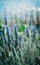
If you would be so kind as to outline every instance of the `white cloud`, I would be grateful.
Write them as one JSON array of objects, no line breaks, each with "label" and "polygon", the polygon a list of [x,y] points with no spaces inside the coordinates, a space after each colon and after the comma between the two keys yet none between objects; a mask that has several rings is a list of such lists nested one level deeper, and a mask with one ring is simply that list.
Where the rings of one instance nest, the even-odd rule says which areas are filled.
[{"label": "white cloud", "polygon": [[6,10],[8,17],[11,11],[14,16],[15,13],[19,14],[22,10],[23,14],[26,9],[26,11],[30,11],[32,7],[33,6],[31,6],[26,3],[20,3],[14,4],[16,3],[12,4],[14,3],[10,4],[8,3],[4,5],[4,7]]}]

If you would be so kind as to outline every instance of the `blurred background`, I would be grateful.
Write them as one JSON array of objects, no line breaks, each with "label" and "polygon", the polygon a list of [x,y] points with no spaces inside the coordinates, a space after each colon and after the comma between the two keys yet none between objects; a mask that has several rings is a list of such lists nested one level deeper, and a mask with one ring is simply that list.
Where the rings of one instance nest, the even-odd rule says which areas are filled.
[{"label": "blurred background", "polygon": [[0,65],[40,65],[40,0],[0,0]]}]

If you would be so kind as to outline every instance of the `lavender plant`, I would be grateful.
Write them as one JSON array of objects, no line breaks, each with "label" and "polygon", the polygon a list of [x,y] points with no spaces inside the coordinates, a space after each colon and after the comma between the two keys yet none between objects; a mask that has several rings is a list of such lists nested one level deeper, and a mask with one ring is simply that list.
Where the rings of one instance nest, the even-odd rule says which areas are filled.
[{"label": "lavender plant", "polygon": [[[21,25],[21,28],[20,27],[21,31],[18,30],[18,27],[14,26],[14,30],[13,30],[13,28],[12,29],[13,31],[11,31],[10,27],[8,26],[6,18],[5,18],[5,26],[4,27],[2,27],[2,24],[0,24],[0,61],[1,62],[0,65],[38,65],[39,64],[40,65],[40,39],[39,39],[39,34],[37,30],[33,25],[29,25],[28,27],[25,28],[25,26],[24,25]],[[6,30],[6,33],[5,33],[5,30]],[[14,33],[13,32],[14,31]],[[16,38],[14,39],[14,38]],[[15,35],[14,34],[15,34]]]}]

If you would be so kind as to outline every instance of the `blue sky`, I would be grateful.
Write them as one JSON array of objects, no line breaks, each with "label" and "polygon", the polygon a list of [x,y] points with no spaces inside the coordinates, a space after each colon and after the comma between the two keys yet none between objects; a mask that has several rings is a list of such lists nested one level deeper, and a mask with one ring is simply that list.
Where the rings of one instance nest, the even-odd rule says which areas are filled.
[{"label": "blue sky", "polygon": [[36,3],[38,1],[39,3],[37,6],[40,7],[40,1],[40,0],[5,0],[0,0],[0,15],[2,13],[3,14],[5,8],[8,15],[9,17],[9,13],[12,12],[14,14],[15,13],[19,13],[21,11],[25,12],[23,11],[28,10],[29,10],[34,7],[36,6]]},{"label": "blue sky", "polygon": [[5,5],[6,3],[6,6],[8,2],[9,4],[9,5],[13,3],[14,4],[22,3],[26,2],[29,6],[29,4],[34,5],[35,5],[35,2],[37,1],[33,0],[0,0],[0,9],[2,9]]}]

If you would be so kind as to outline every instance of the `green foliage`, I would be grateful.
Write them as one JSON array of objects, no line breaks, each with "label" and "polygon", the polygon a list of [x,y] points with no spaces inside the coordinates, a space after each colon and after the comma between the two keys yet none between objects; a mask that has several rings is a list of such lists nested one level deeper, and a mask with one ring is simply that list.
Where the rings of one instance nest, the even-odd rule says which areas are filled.
[{"label": "green foliage", "polygon": [[25,28],[25,27],[26,26],[22,25],[18,27],[18,32],[24,32]]},{"label": "green foliage", "polygon": [[[2,42],[2,40],[1,40],[1,36],[0,36],[0,44],[1,42],[3,43],[2,46],[0,45],[0,48],[1,48],[0,54],[2,54],[2,60],[0,60],[0,63],[3,60],[3,62],[2,62],[4,65],[35,65],[36,64],[35,57],[38,57],[38,58],[40,57],[40,40],[39,40],[39,36],[35,36],[35,39],[34,42],[32,42],[30,43],[31,40],[30,40],[31,35],[30,36],[28,39],[26,35],[26,32],[25,33],[23,33],[25,29],[25,26],[24,25],[21,25],[20,27],[18,27],[18,31],[13,32],[13,31],[11,31],[13,37],[14,36],[14,38],[12,39],[12,38],[11,39],[13,40],[14,39],[14,41],[13,42],[10,40],[11,42],[9,44],[7,40],[6,37],[7,36],[6,33],[4,35],[7,42],[6,43],[4,42],[5,40],[3,40],[3,42]],[[22,34],[22,37],[21,37],[21,43],[19,41],[17,32],[21,32],[22,31],[23,34]],[[0,31],[2,29],[2,25],[0,25]],[[14,44],[18,43],[18,45],[16,45],[16,49]],[[6,44],[6,48],[3,46],[3,44]],[[16,43],[14,38],[16,38]],[[30,30],[29,31],[30,33],[29,34],[31,34]],[[2,65],[1,63],[0,64]],[[14,35],[14,34],[16,34]],[[17,35],[15,36],[15,35]],[[36,41],[36,40],[38,40]],[[10,45],[8,46],[8,45]],[[25,40],[26,40],[26,41]],[[10,48],[10,49],[9,49]],[[1,55],[0,55],[1,56]],[[0,58],[1,59],[1,58]]]}]

